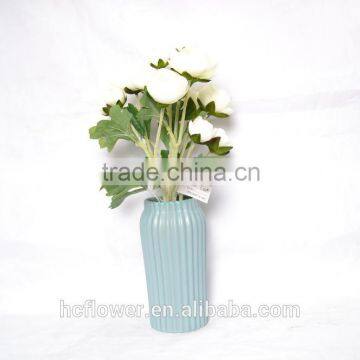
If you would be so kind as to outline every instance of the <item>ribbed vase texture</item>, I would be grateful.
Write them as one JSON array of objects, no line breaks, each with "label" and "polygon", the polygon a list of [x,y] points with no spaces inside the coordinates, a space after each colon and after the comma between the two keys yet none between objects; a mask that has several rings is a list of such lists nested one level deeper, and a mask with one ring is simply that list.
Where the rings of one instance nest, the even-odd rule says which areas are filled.
[{"label": "ribbed vase texture", "polygon": [[195,330],[206,325],[208,319],[205,312],[207,298],[206,283],[206,252],[205,219],[204,215],[196,200],[192,199],[170,202],[158,202],[149,198],[145,203],[144,211],[141,217],[141,236],[147,284],[151,326],[157,330],[165,332],[186,332]]}]

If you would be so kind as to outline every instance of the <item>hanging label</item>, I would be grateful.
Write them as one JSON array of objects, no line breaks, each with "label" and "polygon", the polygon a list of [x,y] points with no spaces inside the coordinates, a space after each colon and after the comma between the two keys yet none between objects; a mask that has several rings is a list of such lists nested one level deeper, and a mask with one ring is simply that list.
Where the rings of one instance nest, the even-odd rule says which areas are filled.
[{"label": "hanging label", "polygon": [[184,181],[181,185],[180,184],[177,191],[182,194],[189,196],[198,200],[205,203],[208,203],[211,191],[211,185],[209,181],[195,182],[188,181]]}]

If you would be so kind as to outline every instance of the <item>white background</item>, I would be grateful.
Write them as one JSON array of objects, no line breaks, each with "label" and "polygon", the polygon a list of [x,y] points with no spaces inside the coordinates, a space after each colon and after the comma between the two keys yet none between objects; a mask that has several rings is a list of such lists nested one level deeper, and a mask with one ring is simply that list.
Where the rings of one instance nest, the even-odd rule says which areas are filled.
[{"label": "white background", "polygon": [[[360,304],[360,4],[358,0],[186,1],[84,1],[3,1],[0,5],[0,178],[0,359],[145,359],[184,359],[193,355],[200,359],[232,359],[241,356],[246,359],[360,359]],[[219,65],[215,81],[232,95],[235,112],[231,118],[219,121],[229,132],[236,146],[230,155],[235,164],[261,167],[260,183],[235,183],[215,188],[207,205],[209,296],[212,303],[221,303],[231,299],[242,304],[300,304],[301,319],[212,319],[206,328],[191,334],[162,334],[151,330],[146,319],[59,320],[59,300],[80,304],[87,299],[95,299],[99,303],[145,303],[147,299],[139,232],[139,219],[147,193],[131,197],[117,210],[108,210],[108,199],[98,191],[99,164],[109,156],[139,155],[138,151],[122,143],[109,155],[88,138],[88,128],[100,119],[101,94],[107,81],[121,79],[130,65],[184,44],[193,44],[208,50],[217,57]]]}]

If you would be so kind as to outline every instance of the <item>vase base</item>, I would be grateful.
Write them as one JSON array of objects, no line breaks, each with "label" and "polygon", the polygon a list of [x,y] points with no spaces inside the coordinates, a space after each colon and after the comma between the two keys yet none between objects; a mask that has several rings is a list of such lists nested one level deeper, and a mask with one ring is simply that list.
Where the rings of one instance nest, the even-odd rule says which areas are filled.
[{"label": "vase base", "polygon": [[193,324],[187,323],[176,326],[168,320],[164,321],[163,320],[161,324],[158,322],[155,323],[151,322],[151,326],[154,330],[165,333],[186,333],[196,331],[201,329],[207,325],[209,321],[209,318],[200,318],[202,319],[197,319],[199,323]]}]

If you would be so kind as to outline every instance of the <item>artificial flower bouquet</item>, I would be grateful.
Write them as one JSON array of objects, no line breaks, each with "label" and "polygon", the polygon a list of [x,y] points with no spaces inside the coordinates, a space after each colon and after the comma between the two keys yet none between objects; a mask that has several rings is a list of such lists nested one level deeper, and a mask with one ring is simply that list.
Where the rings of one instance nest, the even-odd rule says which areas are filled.
[{"label": "artificial flower bouquet", "polygon": [[[147,285],[151,327],[162,332],[186,332],[198,329],[206,325],[209,320],[207,314],[202,311],[203,304],[207,303],[206,270],[206,233],[205,216],[196,199],[203,200],[194,192],[194,188],[187,192],[182,190],[177,179],[170,175],[170,170],[182,175],[184,171],[181,165],[194,159],[223,156],[229,153],[232,147],[228,137],[223,129],[214,127],[212,123],[213,118],[226,118],[231,114],[230,99],[224,90],[219,89],[210,82],[215,71],[216,65],[209,56],[196,49],[185,47],[176,50],[169,58],[159,58],[137,73],[122,87],[116,87],[109,95],[103,107],[104,114],[107,118],[98,122],[96,126],[90,128],[90,137],[99,141],[100,146],[111,151],[119,140],[130,141],[144,152],[148,169],[156,169],[161,175],[161,181],[130,181],[115,183],[105,181],[102,186],[111,198],[111,209],[119,206],[128,196],[146,190],[151,191],[155,196],[145,200],[140,222],[140,229]],[[172,314],[154,315],[152,309],[171,306]],[[188,316],[190,307],[195,311]]]}]

